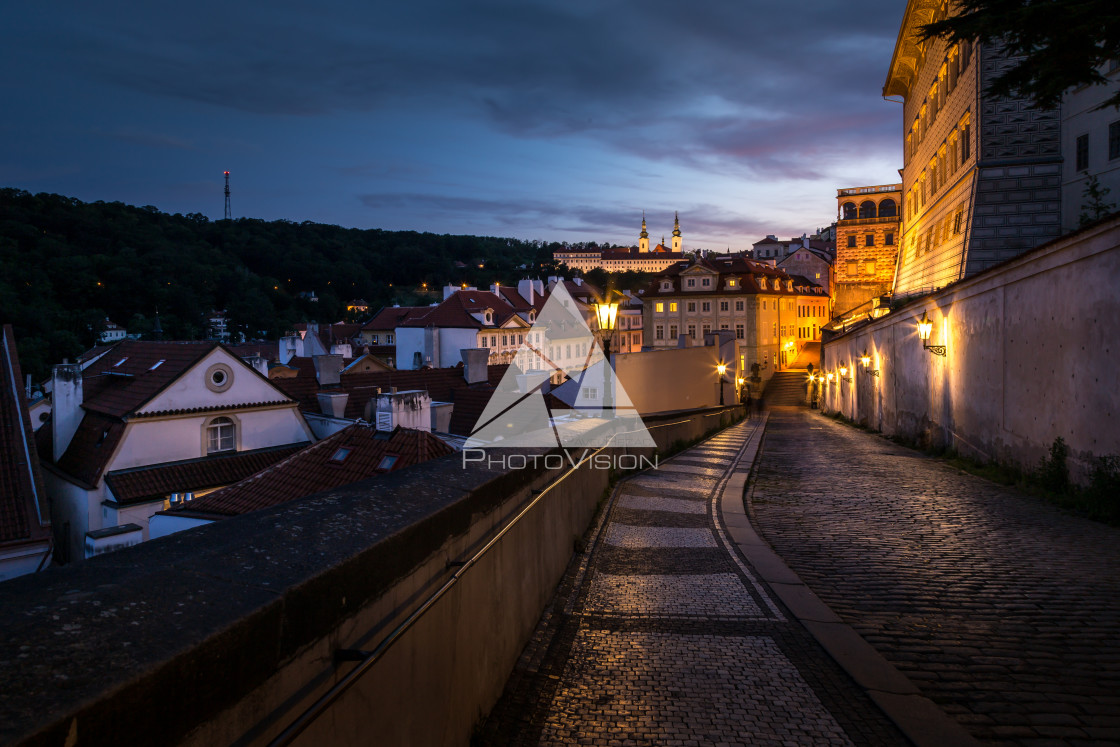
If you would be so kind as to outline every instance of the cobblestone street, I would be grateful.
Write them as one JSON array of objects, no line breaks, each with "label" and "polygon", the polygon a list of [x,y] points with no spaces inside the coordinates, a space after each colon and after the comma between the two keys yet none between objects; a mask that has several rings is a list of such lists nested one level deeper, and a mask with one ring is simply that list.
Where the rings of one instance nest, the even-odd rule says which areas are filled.
[{"label": "cobblestone street", "polygon": [[730,540],[719,508],[722,494],[733,477],[749,470],[759,426],[757,420],[737,425],[642,474],[621,482],[591,533],[587,551],[576,558],[507,685],[506,692],[476,736],[479,744],[696,745],[721,744],[784,745],[906,745],[906,739],[782,604]]},{"label": "cobblestone street", "polygon": [[806,410],[773,410],[761,449],[757,477],[748,492],[752,523],[776,552],[828,606],[978,739],[991,744],[1052,745],[1120,745],[1120,530],[1070,515],[1054,507]]}]

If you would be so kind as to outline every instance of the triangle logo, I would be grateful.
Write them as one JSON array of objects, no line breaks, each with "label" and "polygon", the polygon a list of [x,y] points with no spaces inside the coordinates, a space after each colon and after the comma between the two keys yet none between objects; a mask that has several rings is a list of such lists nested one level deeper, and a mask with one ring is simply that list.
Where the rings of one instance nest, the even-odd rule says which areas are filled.
[{"label": "triangle logo", "polygon": [[557,283],[479,419],[463,448],[572,447],[596,448],[613,446],[654,447],[655,443],[585,320],[577,304],[562,283]]}]

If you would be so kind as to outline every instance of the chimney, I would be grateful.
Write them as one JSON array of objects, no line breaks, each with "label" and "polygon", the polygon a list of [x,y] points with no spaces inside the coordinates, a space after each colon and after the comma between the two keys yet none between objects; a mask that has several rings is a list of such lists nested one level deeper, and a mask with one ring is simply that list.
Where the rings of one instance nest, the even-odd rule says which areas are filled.
[{"label": "chimney", "polygon": [[405,428],[431,432],[431,398],[425,390],[410,390],[377,395],[374,407],[376,418],[374,422],[377,431],[390,431],[399,426]]},{"label": "chimney", "polygon": [[578,286],[582,286],[583,281],[581,277],[574,277],[573,282]]},{"label": "chimney", "polygon": [[467,384],[484,383],[488,381],[488,361],[490,352],[490,348],[470,348],[461,350],[464,366],[464,374]]},{"label": "chimney", "polygon": [[318,401],[322,414],[334,418],[344,418],[346,406],[349,398],[349,394],[342,392],[319,392],[317,395]]},{"label": "chimney", "polygon": [[[547,382],[549,378],[549,372],[542,370],[531,370],[525,373],[517,375],[518,387],[519,394],[527,394],[533,391]],[[542,392],[547,392],[547,387],[542,387]]]},{"label": "chimney", "polygon": [[80,364],[61,364],[53,366],[52,375],[52,411],[51,422],[53,442],[53,460],[57,463],[69,445],[81,422],[84,414],[81,406],[83,402],[83,379]]},{"label": "chimney", "polygon": [[532,281],[533,286],[537,295],[542,297],[544,294],[544,283],[541,279],[537,279]]},{"label": "chimney", "polygon": [[266,378],[268,378],[268,362],[263,356],[256,355],[245,357],[242,359],[259,373]]},{"label": "chimney", "polygon": [[492,283],[489,288],[490,292],[496,295],[500,295],[500,285],[497,283]]},{"label": "chimney", "polygon": [[517,287],[518,292],[531,306],[534,302],[535,292],[534,282],[527,278],[519,280]]},{"label": "chimney", "polygon": [[342,356],[338,355],[316,355],[313,359],[316,375],[316,379],[321,387],[336,386],[340,383],[340,376],[342,365]]},{"label": "chimney", "polygon": [[459,287],[448,283],[443,289],[443,299],[446,300],[456,293],[459,289]]}]

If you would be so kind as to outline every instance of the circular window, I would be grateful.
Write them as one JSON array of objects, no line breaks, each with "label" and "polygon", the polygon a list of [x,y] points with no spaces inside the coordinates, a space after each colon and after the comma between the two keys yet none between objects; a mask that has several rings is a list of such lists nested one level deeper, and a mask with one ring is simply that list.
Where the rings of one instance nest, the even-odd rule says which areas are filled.
[{"label": "circular window", "polygon": [[214,392],[219,393],[226,391],[232,385],[233,377],[233,371],[229,366],[223,363],[218,363],[209,367],[205,375],[205,382],[208,389]]}]

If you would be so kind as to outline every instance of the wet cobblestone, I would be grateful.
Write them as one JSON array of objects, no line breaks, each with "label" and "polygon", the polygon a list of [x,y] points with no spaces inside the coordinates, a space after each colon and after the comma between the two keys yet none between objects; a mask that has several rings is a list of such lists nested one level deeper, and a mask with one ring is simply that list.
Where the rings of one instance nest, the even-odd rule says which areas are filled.
[{"label": "wet cobblestone", "polygon": [[1045,503],[803,410],[772,411],[750,497],[753,524],[782,558],[827,605],[978,739],[994,744],[1116,745],[1120,738],[1120,530],[1073,516]]}]

